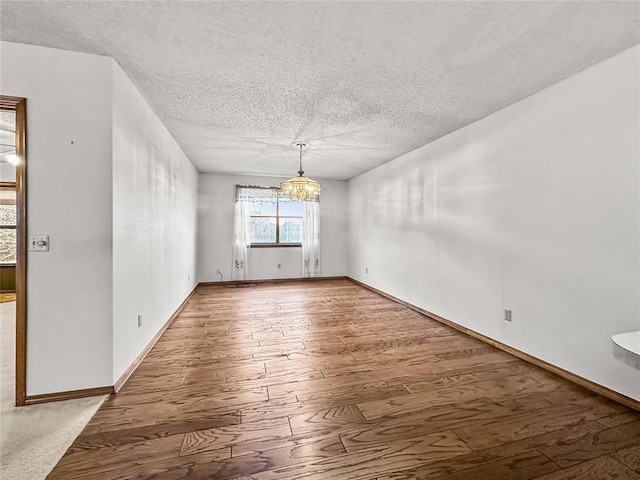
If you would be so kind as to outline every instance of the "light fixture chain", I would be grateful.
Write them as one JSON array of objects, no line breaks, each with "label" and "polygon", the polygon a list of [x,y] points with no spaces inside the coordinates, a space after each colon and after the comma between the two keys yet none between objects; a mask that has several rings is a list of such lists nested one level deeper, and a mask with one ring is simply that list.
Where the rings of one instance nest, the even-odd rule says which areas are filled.
[{"label": "light fixture chain", "polygon": [[300,176],[303,176],[304,172],[302,168],[302,155],[303,143],[299,144],[300,150],[300,155],[299,170],[298,172]]}]

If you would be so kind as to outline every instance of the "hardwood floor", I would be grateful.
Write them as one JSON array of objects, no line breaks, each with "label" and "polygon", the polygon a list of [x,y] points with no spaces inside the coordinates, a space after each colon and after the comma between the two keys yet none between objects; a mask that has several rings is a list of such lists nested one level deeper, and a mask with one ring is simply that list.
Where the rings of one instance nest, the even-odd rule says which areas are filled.
[{"label": "hardwood floor", "polygon": [[249,288],[201,286],[120,392],[106,401],[48,478],[52,479],[305,479],[535,479],[640,479],[640,414],[586,390],[395,303],[346,280],[262,284]]}]

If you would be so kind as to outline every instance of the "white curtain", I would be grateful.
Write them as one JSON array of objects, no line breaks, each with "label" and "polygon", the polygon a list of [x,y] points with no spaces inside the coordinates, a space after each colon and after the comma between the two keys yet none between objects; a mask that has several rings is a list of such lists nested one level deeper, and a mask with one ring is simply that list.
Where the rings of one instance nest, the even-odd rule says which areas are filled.
[{"label": "white curtain", "polygon": [[316,277],[320,276],[320,202],[304,202],[302,244],[302,267],[303,277]]},{"label": "white curtain", "polygon": [[232,266],[232,280],[249,280],[249,273],[250,231],[250,217],[251,199],[242,194],[244,189],[237,188],[234,212],[234,228]]},{"label": "white curtain", "polygon": [[250,230],[249,223],[250,217],[248,213],[249,209],[249,203],[241,200],[236,200],[235,204],[234,225],[233,259],[232,272],[232,280],[249,280],[249,264],[248,260],[250,240]]}]

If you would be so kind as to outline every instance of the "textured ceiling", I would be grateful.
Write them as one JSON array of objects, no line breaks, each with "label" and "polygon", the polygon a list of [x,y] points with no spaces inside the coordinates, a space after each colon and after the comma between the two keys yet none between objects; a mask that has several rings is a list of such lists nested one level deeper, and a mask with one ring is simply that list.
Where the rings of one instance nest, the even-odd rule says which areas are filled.
[{"label": "textured ceiling", "polygon": [[1,39],[111,56],[121,65],[200,171],[292,176],[297,169],[297,150],[290,144],[299,139],[311,144],[304,157],[306,174],[312,177],[347,179],[423,145],[640,42],[640,2],[601,1],[539,2],[355,2],[77,1],[1,1]]}]

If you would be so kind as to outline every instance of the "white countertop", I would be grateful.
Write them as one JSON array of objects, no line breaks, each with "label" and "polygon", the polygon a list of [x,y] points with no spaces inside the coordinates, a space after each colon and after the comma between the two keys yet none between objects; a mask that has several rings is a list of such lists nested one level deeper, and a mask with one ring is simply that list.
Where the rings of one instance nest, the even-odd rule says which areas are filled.
[{"label": "white countertop", "polygon": [[640,356],[640,331],[635,331],[614,335],[612,336],[612,340],[615,344],[624,349],[636,355]]},{"label": "white countertop", "polygon": [[614,357],[626,364],[640,371],[640,331],[633,331],[612,336],[613,346],[613,353]]}]

